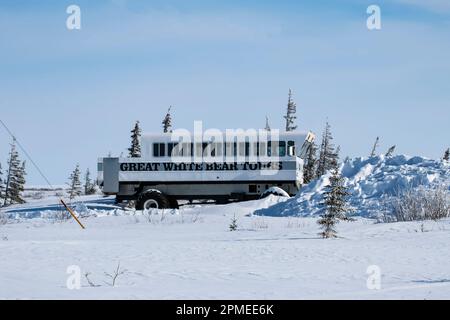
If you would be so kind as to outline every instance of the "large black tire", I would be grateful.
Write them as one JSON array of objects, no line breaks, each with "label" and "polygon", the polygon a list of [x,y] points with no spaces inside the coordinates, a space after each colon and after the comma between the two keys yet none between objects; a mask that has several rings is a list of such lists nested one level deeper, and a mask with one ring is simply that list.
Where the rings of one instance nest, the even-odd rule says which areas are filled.
[{"label": "large black tire", "polygon": [[142,193],[139,197],[136,204],[136,208],[137,210],[152,209],[152,208],[157,209],[163,209],[170,208],[170,206],[169,199],[163,194],[159,192],[155,191],[147,191],[149,192]]},{"label": "large black tire", "polygon": [[262,194],[261,193],[260,199],[262,199],[266,198],[270,195],[279,196],[279,195],[273,192],[267,192]]},{"label": "large black tire", "polygon": [[168,197],[169,205],[171,209],[179,209],[179,205],[177,199],[173,197]]}]

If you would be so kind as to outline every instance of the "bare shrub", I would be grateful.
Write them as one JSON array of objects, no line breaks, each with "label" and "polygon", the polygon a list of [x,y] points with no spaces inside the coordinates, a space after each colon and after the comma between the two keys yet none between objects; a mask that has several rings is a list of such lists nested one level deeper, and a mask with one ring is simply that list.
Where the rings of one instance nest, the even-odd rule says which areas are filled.
[{"label": "bare shrub", "polygon": [[120,262],[119,262],[116,268],[112,274],[105,272],[104,274],[111,279],[111,281],[110,283],[106,283],[113,287],[115,286],[117,278],[122,275],[126,273],[127,271],[128,270],[121,269],[120,266]]},{"label": "bare shrub", "polygon": [[92,281],[91,280],[89,277],[91,273],[90,272],[86,272],[84,275],[89,285],[89,286],[94,287],[100,287],[100,285],[96,284]]},{"label": "bare shrub", "polygon": [[269,225],[268,224],[264,218],[265,217],[259,217],[255,219],[252,224],[254,229],[268,229]]},{"label": "bare shrub", "polygon": [[419,186],[421,187],[413,188],[409,187],[400,192],[392,199],[388,205],[388,209],[384,219],[386,222],[395,221],[438,220],[443,218],[450,217],[450,192],[445,186],[435,186],[429,187]]},{"label": "bare shrub", "polygon": [[60,198],[65,196],[65,192],[61,190],[59,190],[55,192],[55,196]]},{"label": "bare shrub", "polygon": [[305,219],[300,217],[293,218],[289,217],[286,227],[289,228],[304,228],[310,225],[309,222],[303,220]]},{"label": "bare shrub", "polygon": [[67,222],[70,218],[71,217],[69,213],[63,209],[55,211],[51,216],[51,219],[56,223],[58,223]]},{"label": "bare shrub", "polygon": [[0,225],[4,225],[7,224],[9,219],[8,218],[7,214],[2,212],[0,212]]},{"label": "bare shrub", "polygon": [[201,219],[200,217],[200,213],[197,212],[195,213],[191,216],[191,222],[194,223],[203,221],[202,217]]},{"label": "bare shrub", "polygon": [[[143,210],[142,215],[148,223],[155,225],[170,225],[175,224],[194,223],[203,222],[203,220],[200,216],[200,213],[186,214],[183,209],[151,209],[147,210]],[[138,218],[134,222],[139,222]]]},{"label": "bare shrub", "polygon": [[32,197],[33,199],[38,200],[43,199],[45,197],[45,193],[43,191],[39,191],[34,193],[33,192]]}]

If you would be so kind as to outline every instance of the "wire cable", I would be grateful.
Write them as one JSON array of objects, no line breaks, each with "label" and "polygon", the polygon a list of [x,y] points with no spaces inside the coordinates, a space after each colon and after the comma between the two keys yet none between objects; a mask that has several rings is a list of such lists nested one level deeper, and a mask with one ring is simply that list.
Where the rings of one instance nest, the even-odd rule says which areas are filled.
[{"label": "wire cable", "polygon": [[28,153],[25,149],[20,143],[11,131],[1,119],[0,120],[1,125],[5,128],[8,133],[13,139],[22,151],[30,161],[36,169],[41,176],[52,189],[55,189],[49,180],[40,169],[38,165],[36,164]]}]

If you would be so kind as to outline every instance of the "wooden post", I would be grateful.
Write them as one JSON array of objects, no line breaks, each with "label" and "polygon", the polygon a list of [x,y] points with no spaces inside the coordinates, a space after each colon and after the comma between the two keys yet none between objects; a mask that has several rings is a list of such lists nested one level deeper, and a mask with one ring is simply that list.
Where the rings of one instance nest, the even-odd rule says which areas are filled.
[{"label": "wooden post", "polygon": [[85,229],[84,225],[81,223],[72,210],[72,208],[71,210],[61,198],[60,201],[63,205],[65,208],[77,222],[83,230],[84,229]]}]

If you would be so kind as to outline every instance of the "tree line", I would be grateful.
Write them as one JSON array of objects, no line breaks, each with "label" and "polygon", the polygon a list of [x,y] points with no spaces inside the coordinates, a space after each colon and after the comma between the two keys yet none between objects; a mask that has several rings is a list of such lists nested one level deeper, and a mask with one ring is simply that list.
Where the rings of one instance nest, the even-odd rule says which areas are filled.
[{"label": "tree line", "polygon": [[82,173],[78,163],[75,168],[69,176],[68,188],[67,193],[71,202],[75,197],[83,195],[91,195],[97,193],[97,188],[95,182],[91,178],[90,171],[88,167],[84,175],[84,183],[82,183]]}]

